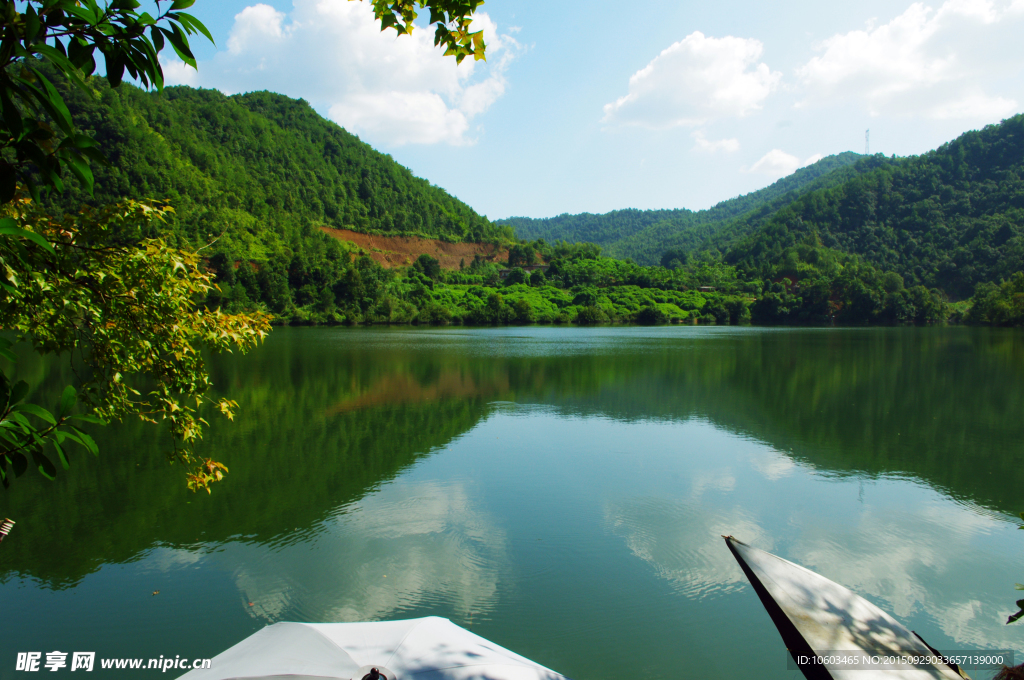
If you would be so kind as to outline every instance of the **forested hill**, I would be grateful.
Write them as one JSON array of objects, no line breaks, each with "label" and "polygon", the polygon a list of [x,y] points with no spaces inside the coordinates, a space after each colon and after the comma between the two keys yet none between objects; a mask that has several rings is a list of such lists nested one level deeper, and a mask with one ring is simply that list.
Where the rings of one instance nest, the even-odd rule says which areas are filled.
[{"label": "forested hill", "polygon": [[60,197],[60,208],[72,209],[83,203],[102,204],[128,197],[170,199],[178,214],[174,231],[195,246],[223,234],[217,247],[240,258],[262,261],[314,233],[319,226],[411,234],[457,241],[491,239],[499,229],[442,189],[414,176],[409,170],[316,113],[305,101],[265,92],[228,96],[216,91],[169,86],[162,93],[146,92],[126,84],[113,90],[101,79],[93,78],[99,97],[93,100],[76,89],[63,89],[70,108],[81,129],[94,135],[112,164],[106,167],[95,165],[96,185],[94,198],[76,189]]},{"label": "forested hill", "polygon": [[825,158],[790,175],[761,190],[722,202],[709,209],[695,212],[687,209],[663,210],[624,209],[602,214],[563,214],[556,217],[539,219],[516,217],[499,220],[495,224],[513,226],[518,237],[529,239],[543,238],[548,241],[590,242],[601,245],[606,253],[614,257],[631,258],[643,264],[653,264],[659,261],[663,251],[674,248],[694,249],[705,243],[710,234],[715,234],[720,226],[738,216],[755,211],[760,218],[765,218],[807,191],[841,182],[853,174],[835,172],[849,167],[863,157],[851,151]]},{"label": "forested hill", "polygon": [[857,254],[881,269],[899,272],[906,284],[937,288],[955,300],[971,296],[979,282],[997,282],[1024,268],[1024,113],[978,131],[969,132],[935,150],[921,156],[888,161],[877,158],[876,166],[837,186],[811,192],[778,211],[760,228],[727,251],[725,260],[754,275],[768,271],[789,247],[801,243],[817,243],[844,252]]}]

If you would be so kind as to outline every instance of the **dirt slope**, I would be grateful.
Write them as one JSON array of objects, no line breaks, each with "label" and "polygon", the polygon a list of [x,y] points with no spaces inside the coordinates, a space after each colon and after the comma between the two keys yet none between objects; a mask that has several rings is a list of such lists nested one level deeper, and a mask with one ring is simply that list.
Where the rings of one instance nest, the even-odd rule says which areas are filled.
[{"label": "dirt slope", "polygon": [[358,246],[372,258],[386,268],[407,266],[413,262],[422,254],[426,253],[439,260],[441,267],[447,269],[458,269],[462,260],[467,267],[478,254],[487,259],[497,262],[507,261],[507,248],[495,248],[492,244],[469,243],[449,243],[434,239],[424,239],[400,236],[383,236],[360,233],[349,230],[320,227],[324,232],[337,239],[353,243]]}]

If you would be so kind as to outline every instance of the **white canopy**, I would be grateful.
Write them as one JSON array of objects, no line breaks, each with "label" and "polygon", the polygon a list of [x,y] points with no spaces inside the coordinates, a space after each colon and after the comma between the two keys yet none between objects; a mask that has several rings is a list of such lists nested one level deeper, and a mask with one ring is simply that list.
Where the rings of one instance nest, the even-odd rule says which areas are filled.
[{"label": "white canopy", "polygon": [[855,668],[846,665],[846,659],[869,657],[884,659],[906,655],[929,658],[936,656],[922,640],[881,609],[842,586],[812,571],[776,556],[749,546],[729,536],[726,542],[751,582],[793,654],[802,653],[822,655],[836,661],[821,667],[801,668],[808,677],[830,677],[836,680],[960,680],[965,677],[943,663],[913,666],[901,664],[885,670],[874,670],[862,664]]},{"label": "white canopy", "polygon": [[266,627],[212,659],[211,668],[193,670],[181,677],[188,680],[268,680],[272,678],[360,680],[375,667],[389,680],[568,680],[563,676],[468,631],[439,616],[388,622],[311,624],[281,622]]}]

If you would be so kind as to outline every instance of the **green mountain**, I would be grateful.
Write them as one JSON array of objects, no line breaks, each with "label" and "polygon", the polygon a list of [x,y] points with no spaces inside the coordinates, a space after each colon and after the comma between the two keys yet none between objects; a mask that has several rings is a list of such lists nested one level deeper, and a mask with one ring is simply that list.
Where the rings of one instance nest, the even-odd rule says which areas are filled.
[{"label": "green mountain", "polygon": [[160,93],[143,91],[127,84],[113,90],[102,80],[94,77],[96,99],[74,89],[64,88],[65,99],[80,128],[96,137],[111,163],[106,167],[95,167],[96,187],[93,198],[76,188],[55,199],[59,207],[72,210],[82,203],[101,204],[129,198],[169,199],[177,212],[174,234],[196,246],[220,235],[217,248],[238,258],[262,262],[296,249],[297,243],[314,235],[318,226],[421,235],[453,241],[490,239],[499,233],[497,228],[465,204],[405,168],[315,112],[305,101],[265,92],[228,96],[216,91],[171,86]]},{"label": "green mountain", "polygon": [[[1024,268],[1024,113],[978,131],[968,132],[935,150],[920,156],[889,160],[878,157],[857,163],[858,174],[837,185],[812,191],[785,206],[728,249],[724,259],[749,275],[765,277],[787,249],[802,243],[817,243],[834,250],[857,255],[882,270],[897,272],[908,286],[919,285],[938,290],[954,300],[970,297],[979,283],[997,282]],[[749,214],[740,220],[751,222]]]},{"label": "green mountain", "polygon": [[[825,158],[790,175],[761,190],[722,202],[709,209],[695,212],[687,209],[663,210],[624,209],[598,215],[587,213],[540,219],[513,216],[495,223],[513,227],[518,237],[533,240],[542,238],[548,241],[590,242],[601,245],[605,254],[620,258],[631,258],[641,264],[654,264],[660,261],[664,252],[671,249],[693,250],[708,247],[711,238],[721,241],[722,227],[741,216],[749,216],[749,221],[744,223],[746,230],[752,230],[782,207],[808,192],[827,186],[833,186],[855,175],[854,164],[864,157],[852,151]],[[732,234],[731,240],[748,233]]]}]

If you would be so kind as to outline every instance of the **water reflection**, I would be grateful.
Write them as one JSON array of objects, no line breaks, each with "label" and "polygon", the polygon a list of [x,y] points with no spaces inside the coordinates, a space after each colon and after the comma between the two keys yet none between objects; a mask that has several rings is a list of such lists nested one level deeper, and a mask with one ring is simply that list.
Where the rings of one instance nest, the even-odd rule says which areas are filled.
[{"label": "water reflection", "polygon": [[605,518],[614,532],[622,536],[631,553],[654,567],[659,576],[670,581],[680,594],[695,598],[732,592],[745,587],[746,579],[729,552],[722,550],[722,535],[746,536],[760,545],[772,545],[770,534],[761,528],[755,519],[741,508],[707,508],[687,502],[650,498],[641,498],[608,505]]},{"label": "water reflection", "polygon": [[476,507],[472,498],[459,483],[406,483],[399,480],[347,506],[323,523],[312,540],[267,550],[258,544],[237,545],[217,555],[216,561],[232,566],[237,589],[249,601],[251,614],[271,622],[286,616],[304,620],[337,622],[379,620],[434,602],[446,602],[461,616],[486,614],[493,604],[500,574],[509,570],[504,531]]},{"label": "water reflection", "polygon": [[[676,677],[681,662],[667,631],[687,630],[707,658],[687,661],[696,676],[729,677],[727,640],[750,639],[748,653],[775,649],[774,631],[750,613],[757,605],[719,535],[726,533],[794,560],[853,588],[943,644],[1013,647],[1018,629],[1001,626],[1012,603],[1020,536],[1008,519],[1017,512],[1024,475],[1024,335],[1012,332],[962,329],[804,330],[526,328],[473,330],[283,329],[249,357],[219,357],[212,363],[215,385],[242,405],[237,422],[212,426],[204,445],[232,469],[212,497],[190,497],[151,430],[135,422],[98,431],[101,459],[78,459],[54,484],[26,476],[0,498],[0,512],[19,521],[0,553],[0,607],[29,612],[27,625],[0,627],[0,638],[28,645],[41,630],[58,631],[86,645],[81,621],[101,617],[95,631],[135,640],[164,638],[186,628],[213,653],[270,620],[369,620],[435,613],[484,627],[479,631],[570,675],[598,678],[626,675],[630,668],[611,651],[629,647],[650,661],[650,677]],[[30,358],[18,368],[34,380],[43,403],[69,380],[66,368]],[[206,629],[192,628],[195,605],[211,620]],[[126,616],[146,621],[134,633]],[[766,667],[764,677],[786,676]]]},{"label": "water reflection", "polygon": [[[921,504],[896,510],[891,505],[869,506],[858,517],[855,524],[832,533],[819,530],[802,532],[790,549],[790,554],[802,563],[859,592],[871,594],[885,603],[890,612],[903,619],[924,615],[936,622],[949,637],[964,644],[984,648],[1013,647],[1020,644],[1020,630],[1002,625],[1012,610],[1012,598],[992,599],[991,567],[983,564],[985,552],[1005,540],[1008,554],[1019,553],[1011,547],[1018,539],[1007,531],[1006,523],[983,514],[969,512],[961,507],[944,503],[927,490],[921,490]],[[996,572],[1012,572],[1012,561]]]}]

